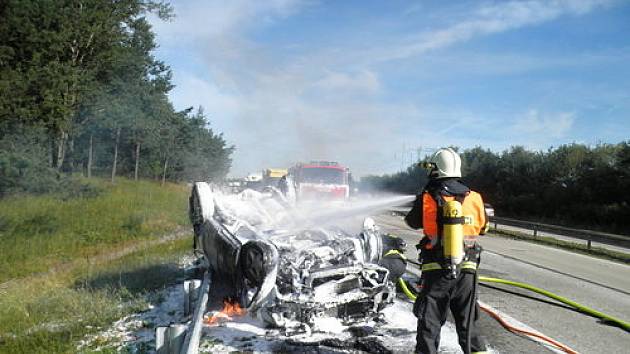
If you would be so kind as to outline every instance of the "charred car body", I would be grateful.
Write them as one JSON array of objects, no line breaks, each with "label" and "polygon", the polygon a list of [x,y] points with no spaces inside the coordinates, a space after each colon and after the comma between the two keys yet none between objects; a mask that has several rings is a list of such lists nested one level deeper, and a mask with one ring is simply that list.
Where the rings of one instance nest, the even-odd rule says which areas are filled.
[{"label": "charred car body", "polygon": [[299,227],[304,224],[303,220],[276,189],[270,188],[266,194],[248,190],[236,195],[226,196],[215,194],[207,183],[195,183],[190,199],[190,215],[195,231],[195,248],[203,253],[211,271],[213,283],[220,282],[227,285],[229,295],[238,300],[241,306],[256,314],[269,325],[287,329],[312,325],[318,317],[327,316],[337,317],[346,323],[378,317],[381,310],[393,301],[395,289],[389,277],[390,271],[378,263],[388,249],[388,236],[381,235],[371,219],[366,219],[362,232],[356,235],[349,234],[337,228]]}]

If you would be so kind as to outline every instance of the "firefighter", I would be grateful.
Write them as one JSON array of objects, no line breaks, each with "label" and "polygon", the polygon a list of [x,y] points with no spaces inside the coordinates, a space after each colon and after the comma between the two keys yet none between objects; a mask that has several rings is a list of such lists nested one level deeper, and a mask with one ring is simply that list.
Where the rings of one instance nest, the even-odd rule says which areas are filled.
[{"label": "firefighter", "polygon": [[277,186],[281,193],[286,197],[288,192],[289,185],[287,180],[287,176],[285,173],[279,180]]},{"label": "firefighter", "polygon": [[444,148],[437,151],[424,166],[429,169],[429,181],[405,218],[406,224],[415,229],[424,228],[424,236],[416,247],[420,252],[420,261],[422,265],[422,289],[414,304],[414,313],[418,319],[416,352],[427,354],[436,353],[439,346],[441,328],[446,319],[449,307],[454,318],[460,346],[465,353],[485,353],[486,345],[476,326],[479,310],[476,299],[477,277],[476,272],[480,258],[481,248],[476,241],[478,235],[485,233],[488,223],[482,198],[479,194],[471,190],[461,182],[461,159],[455,151],[449,148]]}]

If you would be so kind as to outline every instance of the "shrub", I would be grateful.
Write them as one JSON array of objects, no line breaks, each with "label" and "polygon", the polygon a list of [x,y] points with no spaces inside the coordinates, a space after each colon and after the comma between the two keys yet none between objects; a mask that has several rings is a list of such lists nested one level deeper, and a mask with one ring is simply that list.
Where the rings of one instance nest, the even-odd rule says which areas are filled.
[{"label": "shrub", "polygon": [[144,215],[138,214],[137,213],[128,216],[123,224],[121,225],[122,229],[126,230],[129,234],[136,235],[140,233],[142,229],[142,224],[144,223],[145,219]]},{"label": "shrub", "polygon": [[59,184],[57,193],[62,200],[67,200],[77,198],[95,198],[103,194],[104,188],[98,186],[94,184],[84,183],[78,179],[72,178],[64,178],[63,182]]},{"label": "shrub", "polygon": [[47,213],[41,213],[41,212],[30,216],[27,218],[19,222],[15,227],[14,232],[16,233],[28,235],[35,234],[47,234],[49,235],[55,233],[61,227],[61,223],[59,219],[54,215]]},{"label": "shrub", "polygon": [[47,151],[45,142],[47,139],[43,130],[33,128],[26,130],[22,130],[9,135],[4,135],[0,140],[0,198],[9,194],[24,192],[36,194],[41,194],[57,190],[60,180],[60,176],[57,171],[49,167]]}]

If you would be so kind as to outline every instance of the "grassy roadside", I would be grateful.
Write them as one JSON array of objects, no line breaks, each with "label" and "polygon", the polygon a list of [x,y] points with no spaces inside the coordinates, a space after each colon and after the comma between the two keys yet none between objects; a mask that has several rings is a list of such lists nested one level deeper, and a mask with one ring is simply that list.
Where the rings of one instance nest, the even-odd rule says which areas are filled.
[{"label": "grassy roadside", "polygon": [[76,352],[76,345],[86,334],[95,332],[127,314],[147,309],[147,294],[180,281],[179,277],[183,275],[178,266],[180,259],[191,250],[190,238],[185,238],[142,249],[114,261],[103,264],[87,264],[62,272],[27,278],[11,284],[9,288],[0,290],[0,353],[69,353]]},{"label": "grassy roadside", "polygon": [[515,231],[501,230],[497,230],[491,227],[490,231],[497,236],[518,239],[540,244],[547,245],[584,254],[614,261],[630,264],[630,253],[625,253],[594,246],[589,249],[584,243],[580,243],[561,240],[552,237],[542,236],[538,236],[534,237],[533,235]]},{"label": "grassy roadside", "polygon": [[85,260],[104,253],[109,253],[126,247],[137,242],[165,234],[182,225],[187,225],[187,207],[188,187],[180,185],[167,184],[163,187],[156,183],[147,181],[133,181],[120,178],[115,185],[100,179],[85,180],[87,193],[79,193],[75,196],[17,196],[0,200],[0,283],[10,280],[53,269],[74,260]]},{"label": "grassy roadside", "polygon": [[153,292],[176,282],[181,274],[178,267],[179,259],[191,250],[191,235],[178,233],[183,237],[163,241],[161,236],[173,234],[187,224],[187,199],[189,190],[186,186],[170,184],[164,186],[148,181],[137,182],[120,178],[115,185],[100,179],[84,180],[84,188],[64,195],[16,196],[0,200],[0,314],[0,353],[74,353],[79,340],[127,314],[145,309]]}]

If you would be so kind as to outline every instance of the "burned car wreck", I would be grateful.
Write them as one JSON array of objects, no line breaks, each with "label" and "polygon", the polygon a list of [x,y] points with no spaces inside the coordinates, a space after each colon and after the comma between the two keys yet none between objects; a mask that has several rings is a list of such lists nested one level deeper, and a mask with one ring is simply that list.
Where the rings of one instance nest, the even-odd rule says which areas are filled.
[{"label": "burned car wreck", "polygon": [[213,191],[208,184],[201,182],[194,185],[190,199],[190,217],[195,230],[195,249],[202,253],[210,269],[213,282],[223,284],[229,297],[237,300],[241,306],[264,321],[267,325],[287,329],[310,328],[318,317],[335,317],[347,324],[379,317],[380,311],[394,301],[395,289],[389,269],[379,263],[392,244],[390,236],[380,234],[372,219],[365,219],[362,232],[351,234],[338,228],[313,225],[309,212],[293,207],[274,187],[263,193],[247,190],[235,195],[227,195]]}]

